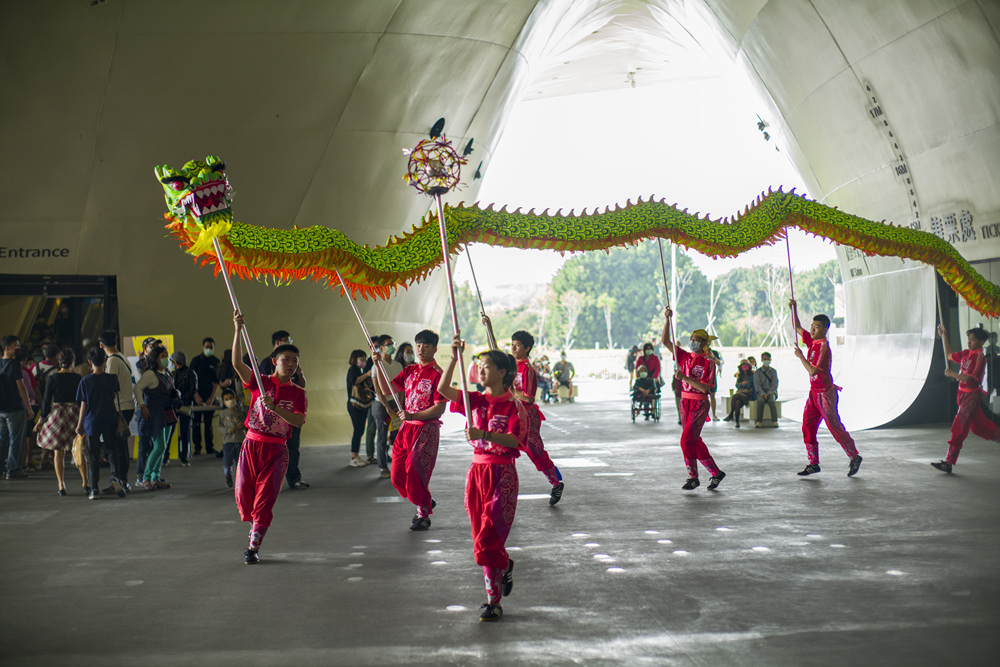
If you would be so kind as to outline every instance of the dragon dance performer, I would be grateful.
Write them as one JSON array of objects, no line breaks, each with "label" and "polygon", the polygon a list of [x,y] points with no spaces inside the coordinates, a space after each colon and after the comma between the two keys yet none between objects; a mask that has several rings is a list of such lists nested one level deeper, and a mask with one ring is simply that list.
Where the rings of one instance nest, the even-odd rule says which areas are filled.
[{"label": "dragon dance performer", "polygon": [[[500,601],[512,591],[514,562],[504,547],[515,517],[518,489],[518,478],[515,461],[527,438],[527,416],[524,404],[514,398],[510,390],[516,376],[517,365],[514,358],[500,350],[490,350],[479,355],[480,381],[485,387],[484,393],[468,392],[473,425],[466,429],[466,437],[474,449],[473,460],[466,477],[465,506],[471,522],[475,562],[483,568],[488,602],[481,606],[480,622],[499,621],[503,612]],[[461,391],[450,386],[458,357],[465,345],[455,335],[452,358],[438,385],[438,391],[451,402],[451,411],[465,414]]]},{"label": "dragon dance performer", "polygon": [[[555,505],[560,501],[565,487],[561,474],[546,451],[540,433],[540,424],[545,418],[536,403],[537,385],[538,374],[529,358],[530,353],[535,343],[534,337],[528,331],[520,330],[511,334],[511,351],[517,365],[516,374],[513,381],[512,393],[515,398],[525,404],[528,420],[528,433],[521,450],[525,452],[538,471],[543,473],[551,486],[549,505]],[[490,318],[484,315],[483,322],[489,330],[492,341],[496,340]]]},{"label": "dragon dance performer", "polygon": [[1000,428],[986,417],[981,406],[983,390],[982,385],[986,362],[983,346],[989,338],[987,331],[979,326],[966,331],[968,349],[953,353],[945,327],[939,324],[937,331],[942,338],[945,352],[952,361],[961,365],[958,373],[948,368],[944,371],[946,376],[959,380],[957,401],[958,409],[952,425],[947,458],[930,465],[946,473],[951,473],[970,430],[985,439],[1000,443]]},{"label": "dragon dance performer", "polygon": [[715,490],[726,476],[717,466],[701,436],[702,429],[709,416],[710,404],[709,395],[716,382],[716,365],[709,355],[709,343],[716,338],[703,329],[694,330],[690,336],[689,351],[682,349],[669,336],[669,322],[673,312],[669,308],[664,311],[666,319],[662,335],[662,343],[675,357],[678,368],[674,376],[682,381],[681,404],[682,430],[680,445],[689,477],[681,490],[693,490],[699,486],[698,465],[699,461],[712,476],[707,490]]},{"label": "dragon dance performer", "polygon": [[817,434],[820,422],[825,421],[832,435],[850,458],[848,476],[856,475],[863,460],[856,448],[854,440],[842,424],[838,410],[838,392],[842,389],[833,383],[831,374],[832,356],[826,336],[830,325],[830,319],[824,314],[815,315],[808,332],[801,327],[795,299],[789,302],[792,314],[792,322],[803,343],[809,349],[805,355],[796,344],[794,352],[810,376],[810,391],[804,408],[802,431],[808,457],[808,464],[798,475],[805,476],[820,472]]},{"label": "dragon dance performer", "polygon": [[[299,351],[295,345],[287,344],[275,347],[271,355],[275,370],[274,374],[260,377],[264,388],[259,387],[252,371],[243,360],[240,331],[244,324],[243,316],[237,311],[234,315],[234,339],[232,349],[232,363],[245,388],[251,390],[251,399],[245,423],[247,434],[240,449],[235,482],[235,497],[242,521],[251,523],[248,549],[244,553],[246,565],[259,563],[259,548],[273,517],[272,509],[282,486],[289,460],[287,441],[292,434],[293,427],[301,428],[306,418],[307,402],[305,390],[290,381],[298,369]],[[260,410],[260,401],[267,410]]]},{"label": "dragon dance performer", "polygon": [[417,363],[406,366],[392,381],[394,388],[386,387],[380,373],[376,375],[376,384],[380,399],[388,403],[396,393],[404,392],[404,407],[398,413],[403,423],[392,446],[390,480],[400,495],[416,506],[416,513],[412,519],[409,531],[424,531],[430,528],[434,503],[429,488],[429,482],[434,470],[440,439],[440,418],[447,406],[446,400],[437,390],[442,371],[434,360],[439,340],[438,334],[428,329],[416,334],[414,341]]}]

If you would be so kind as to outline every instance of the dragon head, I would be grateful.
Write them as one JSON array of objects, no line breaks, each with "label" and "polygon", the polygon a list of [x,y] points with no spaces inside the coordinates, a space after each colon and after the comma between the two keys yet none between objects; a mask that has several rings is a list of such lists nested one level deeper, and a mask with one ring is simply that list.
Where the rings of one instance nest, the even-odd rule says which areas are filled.
[{"label": "dragon head", "polygon": [[163,188],[166,203],[172,217],[186,224],[196,224],[201,230],[199,241],[188,251],[198,255],[205,250],[214,237],[228,233],[232,225],[232,191],[225,173],[226,165],[220,157],[209,155],[204,161],[191,160],[178,170],[166,165],[155,167],[155,173]]}]

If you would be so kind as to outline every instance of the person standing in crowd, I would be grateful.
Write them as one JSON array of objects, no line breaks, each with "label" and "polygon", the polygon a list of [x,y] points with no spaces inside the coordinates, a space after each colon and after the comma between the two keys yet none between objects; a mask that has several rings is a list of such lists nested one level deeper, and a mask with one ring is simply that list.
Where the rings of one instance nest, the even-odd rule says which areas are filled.
[{"label": "person standing in crowd", "polygon": [[119,389],[117,376],[105,373],[106,355],[100,347],[92,347],[88,354],[88,361],[91,367],[91,374],[83,378],[78,385],[76,399],[80,404],[80,408],[76,432],[87,437],[86,462],[88,471],[89,499],[95,500],[100,498],[99,479],[102,438],[111,468],[111,488],[118,497],[124,498],[126,494],[125,482],[120,478],[123,473],[121,468],[124,455],[124,440],[117,435],[118,413],[116,405],[116,397]]},{"label": "person standing in crowd", "polygon": [[636,369],[644,366],[647,370],[647,375],[651,378],[659,385],[661,374],[661,365],[660,360],[654,352],[654,347],[652,343],[647,342],[643,344],[642,355],[637,358],[636,363]]},{"label": "person standing in crowd", "polygon": [[[182,409],[185,407],[189,408],[195,404],[194,397],[196,393],[198,380],[196,375],[187,365],[187,358],[184,352],[177,350],[169,357],[175,367],[172,373],[173,384],[179,395],[180,403],[177,418],[177,431],[178,457],[181,467],[190,467],[191,445],[191,411]],[[168,435],[167,441],[171,440]],[[164,455],[168,455],[168,450]]]},{"label": "person standing in crowd", "polygon": [[[377,463],[375,456],[375,443],[377,432],[377,425],[370,405],[368,412],[364,436],[365,440],[365,455],[363,461],[367,464],[373,464]],[[374,366],[375,356],[368,358],[366,362],[365,371],[371,373],[371,377],[374,377]],[[370,339],[370,347],[378,345],[379,336],[372,336]],[[371,388],[374,396],[374,387]]]},{"label": "person standing in crowd", "polygon": [[[292,432],[286,443],[289,456],[289,461],[285,476],[289,489],[304,490],[310,488],[309,484],[303,481],[299,467],[301,428],[292,425]],[[292,345],[293,340],[288,331],[278,330],[271,334],[272,351],[286,345]],[[261,375],[273,375],[275,371],[274,358],[270,356],[259,362],[258,368]],[[296,370],[290,381],[304,390],[306,387],[306,378],[301,366],[297,366]]]},{"label": "person standing in crowd", "polygon": [[779,381],[776,370],[771,365],[772,356],[768,351],[761,354],[761,367],[754,372],[753,383],[757,395],[755,428],[761,428],[764,414],[763,409],[765,405],[770,409],[770,414],[773,421],[773,427],[778,428],[778,415],[776,406],[777,392]]},{"label": "person standing in crowd", "polygon": [[280,492],[288,461],[287,439],[291,436],[291,427],[301,427],[306,420],[307,402],[305,390],[290,381],[299,365],[299,350],[292,344],[282,345],[272,351],[275,368],[274,375],[261,377],[260,387],[251,369],[241,358],[241,329],[245,326],[243,316],[237,310],[234,314],[233,364],[244,386],[252,392],[246,420],[247,435],[240,449],[235,482],[235,497],[241,520],[251,523],[248,548],[244,553],[244,564],[251,565],[258,563],[260,546],[273,518],[273,506]]},{"label": "person standing in crowd", "polygon": [[736,380],[735,391],[730,400],[731,401],[730,410],[724,421],[735,421],[736,428],[740,428],[740,419],[742,408],[750,403],[753,392],[753,371],[748,359],[742,359],[739,364],[738,370],[735,376]]},{"label": "person standing in crowd", "polygon": [[230,489],[234,488],[235,463],[238,459],[241,444],[246,436],[245,424],[247,413],[246,408],[237,402],[235,391],[231,388],[222,389],[221,397],[224,407],[220,412],[218,423],[223,445],[223,466],[226,486]]},{"label": "person standing in crowd", "polygon": [[[134,383],[131,367],[127,359],[118,349],[120,339],[117,330],[104,330],[99,337],[99,344],[107,357],[105,373],[118,377],[119,388],[116,398],[116,409],[120,410],[125,421],[131,423],[135,410],[135,402],[133,390]],[[122,460],[119,481],[129,490],[128,478],[131,453],[131,435],[124,440],[124,455]],[[106,489],[105,492],[112,492],[114,489]]]},{"label": "person standing in crowd", "polygon": [[447,407],[447,401],[437,390],[442,371],[434,360],[439,339],[438,334],[430,330],[422,330],[415,335],[415,350],[418,363],[407,366],[394,378],[390,378],[393,387],[383,386],[381,377],[376,378],[382,395],[404,392],[404,405],[398,414],[403,423],[393,445],[390,472],[392,484],[399,493],[416,507],[416,513],[411,521],[409,531],[424,531],[430,528],[433,509],[436,504],[428,487],[436,461],[440,437],[441,416]]},{"label": "person standing in crowd", "polygon": [[236,396],[237,401],[241,404],[245,403],[242,390],[239,384],[239,380],[232,363],[232,349],[227,349],[223,351],[223,356],[219,371],[219,384],[220,392],[224,389],[232,389]]},{"label": "person standing in crowd", "polygon": [[372,384],[372,370],[365,370],[368,355],[364,350],[356,349],[350,355],[348,372],[346,378],[346,386],[348,398],[347,409],[352,422],[353,429],[351,443],[351,456],[349,464],[352,467],[363,467],[368,464],[359,454],[361,441],[366,425],[374,395]]},{"label": "person standing in crowd", "polygon": [[[481,606],[480,622],[496,622],[502,617],[501,599],[512,592],[514,562],[504,547],[515,517],[519,483],[515,462],[520,450],[526,450],[527,424],[524,404],[514,398],[510,390],[517,374],[517,363],[513,357],[499,350],[493,349],[479,355],[480,378],[485,387],[484,393],[468,392],[471,411],[465,437],[474,449],[472,463],[466,476],[465,505],[471,524],[475,562],[483,568],[488,602]],[[465,414],[465,408],[462,392],[451,386],[455,365],[465,345],[456,335],[453,342],[451,362],[438,381],[437,392],[451,403],[451,411]]]},{"label": "person standing in crowd", "polygon": [[[388,407],[379,400],[373,401],[370,409],[376,425],[376,462],[380,470],[379,478],[384,479],[390,478],[388,448],[390,444],[389,430],[392,418],[398,410],[402,403],[400,393],[396,392],[387,397]],[[382,364],[388,378],[396,378],[403,370],[403,365],[395,360],[393,356],[396,352],[392,337],[386,334],[378,337],[378,347],[380,351]]]},{"label": "person standing in crowd", "polygon": [[416,359],[413,347],[409,342],[405,342],[400,345],[394,358],[403,368],[412,364],[415,363]]},{"label": "person standing in crowd", "polygon": [[805,476],[820,472],[817,433],[821,421],[825,421],[830,432],[849,458],[848,476],[856,475],[863,460],[856,447],[853,439],[841,422],[838,406],[840,388],[833,383],[831,370],[832,366],[832,356],[827,335],[830,325],[828,316],[821,314],[814,316],[809,332],[801,327],[795,300],[790,300],[793,326],[808,350],[805,355],[796,344],[795,353],[810,377],[810,389],[804,410],[802,430],[809,463],[798,475]]},{"label": "person standing in crowd", "polygon": [[548,357],[543,354],[534,364],[537,376],[538,387],[540,394],[540,400],[546,404],[550,404],[552,397],[552,375]]},{"label": "person standing in crowd", "polygon": [[702,428],[708,417],[710,389],[716,384],[715,365],[708,355],[710,342],[717,339],[702,329],[694,330],[690,335],[689,350],[685,350],[669,339],[671,311],[668,307],[665,312],[666,321],[663,328],[662,342],[674,356],[679,367],[674,376],[682,381],[682,418],[683,424],[680,444],[688,474],[688,478],[681,490],[693,490],[700,485],[698,471],[699,462],[712,476],[707,490],[715,490],[726,475],[716,464],[701,436]]},{"label": "person standing in crowd", "polygon": [[65,455],[72,445],[79,416],[80,407],[76,400],[78,388],[82,378],[71,370],[76,363],[72,349],[67,348],[57,354],[57,372],[49,376],[45,384],[45,390],[35,430],[38,434],[38,445],[45,450],[54,452],[54,467],[60,496],[66,496],[64,468]]},{"label": "person standing in crowd", "polygon": [[170,489],[171,485],[160,476],[164,451],[167,445],[166,438],[168,422],[168,410],[172,412],[179,404],[179,398],[168,373],[169,359],[165,347],[158,345],[153,347],[147,358],[146,370],[134,388],[135,399],[140,411],[139,427],[140,445],[140,455],[137,461],[137,471],[142,476],[138,482],[145,490],[161,490]]},{"label": "person standing in crowd", "polygon": [[212,424],[214,411],[210,409],[214,404],[219,387],[218,371],[221,364],[218,358],[214,356],[215,343],[213,338],[207,336],[203,341],[203,353],[191,360],[190,367],[198,379],[198,386],[194,397],[195,405],[206,409],[200,410],[193,410],[192,425],[192,437],[195,455],[199,455],[202,450],[202,440],[204,436],[204,445],[206,454],[216,454],[213,441],[213,428]]},{"label": "person standing in crowd", "polygon": [[23,379],[22,368],[19,360],[22,354],[20,342],[17,336],[7,335],[0,340],[4,353],[0,361],[0,448],[0,462],[6,461],[5,479],[10,480],[22,479],[27,477],[20,467],[22,447],[28,423],[33,420],[34,414]]},{"label": "person standing in crowd", "polygon": [[136,363],[136,368],[140,376],[147,368],[147,362],[152,348],[157,345],[162,345],[162,340],[151,336],[144,339],[142,345],[142,353],[139,357]]},{"label": "person standing in crowd", "polygon": [[945,375],[959,381],[957,398],[958,409],[950,431],[951,435],[946,459],[930,464],[945,473],[951,473],[970,430],[982,438],[1000,443],[1000,428],[985,416],[982,408],[983,390],[982,384],[986,366],[986,359],[983,348],[990,335],[981,327],[975,327],[966,332],[968,349],[954,353],[947,336],[947,331],[943,325],[938,325],[937,330],[943,342],[945,352],[952,361],[960,365],[959,372],[946,367]]},{"label": "person standing in crowd", "polygon": [[631,392],[633,387],[636,375],[635,369],[636,365],[636,359],[639,352],[639,349],[637,345],[633,345],[628,351],[626,355],[625,368],[629,375],[629,387]]}]

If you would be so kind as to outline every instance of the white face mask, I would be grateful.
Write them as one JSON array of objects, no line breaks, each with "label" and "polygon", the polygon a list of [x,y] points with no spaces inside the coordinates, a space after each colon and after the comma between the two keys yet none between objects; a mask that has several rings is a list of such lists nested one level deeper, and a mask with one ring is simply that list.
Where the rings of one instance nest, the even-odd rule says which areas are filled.
[{"label": "white face mask", "polygon": [[409,364],[411,364],[415,362],[415,358],[414,354],[410,353],[406,354],[404,354],[404,360]]},{"label": "white face mask", "polygon": [[699,340],[689,341],[689,347],[690,351],[696,353],[700,351],[702,347],[702,344]]},{"label": "white face mask", "polygon": [[761,362],[764,367],[769,367],[771,362],[770,360],[762,360],[762,362]]},{"label": "white face mask", "polygon": [[237,401],[233,399],[228,399],[224,402],[226,407],[231,409],[236,407],[237,403]]}]

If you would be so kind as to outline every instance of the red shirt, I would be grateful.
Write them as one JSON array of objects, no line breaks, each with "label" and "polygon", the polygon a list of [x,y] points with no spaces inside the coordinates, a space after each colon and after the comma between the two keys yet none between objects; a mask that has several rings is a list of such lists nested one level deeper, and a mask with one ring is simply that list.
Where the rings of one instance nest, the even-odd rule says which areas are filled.
[{"label": "red shirt", "polygon": [[[292,433],[293,426],[265,407],[262,411],[257,404],[261,395],[255,378],[251,378],[251,384],[244,383],[243,387],[251,389],[251,400],[245,423],[249,436],[256,440],[272,443],[285,444]],[[294,413],[305,415],[307,410],[306,391],[290,381],[280,385],[274,375],[263,375],[262,380],[266,395],[271,396],[276,406]],[[260,417],[263,410],[263,419]]]},{"label": "red shirt", "polygon": [[[528,359],[517,361],[517,369],[513,384],[515,388],[526,396],[535,399],[537,392],[537,371]],[[540,420],[546,420],[537,404],[533,401],[529,403],[524,401],[526,409],[537,411]]]},{"label": "red shirt", "polygon": [[950,358],[953,361],[960,364],[960,368],[959,372],[977,378],[975,383],[960,380],[958,390],[964,392],[974,392],[982,390],[982,381],[985,371],[985,355],[982,349],[972,350],[967,349],[952,354]]},{"label": "red shirt", "polygon": [[[684,375],[691,377],[711,387],[716,385],[716,365],[707,353],[693,353],[676,347],[678,365]],[[699,394],[707,397],[707,393],[690,385],[686,382],[682,382],[682,393],[688,393]]]},{"label": "red shirt", "polygon": [[[469,392],[470,405],[473,413],[472,423],[475,427],[493,433],[513,434],[522,445],[526,440],[528,424],[524,404],[514,399],[509,391],[498,397],[485,393]],[[504,447],[495,443],[479,439],[471,442],[472,446],[479,452],[513,458],[519,457],[519,449]],[[464,401],[451,401],[450,411],[465,414]]]},{"label": "red shirt", "polygon": [[802,330],[802,343],[808,347],[805,359],[820,371],[810,377],[810,392],[822,392],[833,386],[831,370],[832,364],[832,356],[827,338],[813,339],[808,331]]},{"label": "red shirt", "polygon": [[[435,363],[424,365],[417,363],[405,367],[392,381],[397,389],[405,393],[404,405],[405,411],[411,413],[417,413],[431,407],[435,404],[448,401],[437,390],[442,372],[441,368]],[[441,423],[436,419],[431,420],[413,420],[422,423]]]},{"label": "red shirt", "polygon": [[654,354],[650,354],[648,357],[644,356],[640,356],[636,361],[636,372],[640,366],[646,366],[649,376],[655,379],[660,377],[661,369],[661,363],[658,357]]}]

